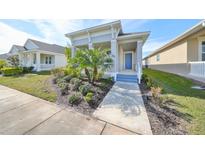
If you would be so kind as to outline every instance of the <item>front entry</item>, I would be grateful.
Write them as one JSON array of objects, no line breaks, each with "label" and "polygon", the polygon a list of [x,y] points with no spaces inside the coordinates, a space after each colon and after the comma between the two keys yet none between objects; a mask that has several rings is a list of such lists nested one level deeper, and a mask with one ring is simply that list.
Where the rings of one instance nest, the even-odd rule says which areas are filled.
[{"label": "front entry", "polygon": [[125,53],[125,69],[132,69],[132,53]]}]

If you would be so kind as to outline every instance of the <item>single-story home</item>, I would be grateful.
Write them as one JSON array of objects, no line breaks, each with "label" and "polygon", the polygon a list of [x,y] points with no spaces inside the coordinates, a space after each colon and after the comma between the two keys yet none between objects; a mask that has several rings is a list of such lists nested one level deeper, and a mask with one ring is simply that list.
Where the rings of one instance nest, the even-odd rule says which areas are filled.
[{"label": "single-story home", "polygon": [[50,44],[31,39],[29,39],[25,42],[24,46],[14,45],[12,47],[9,52],[10,55],[18,55],[19,57],[20,65],[24,67],[28,67],[33,66],[35,71],[51,70],[51,69],[55,68],[62,67],[66,66],[67,62],[66,61],[65,51],[65,47],[60,46],[55,44]]},{"label": "single-story home", "polygon": [[122,27],[120,19],[119,21],[116,21],[85,29],[65,34],[65,36],[69,38],[71,42],[72,56],[75,56],[76,48],[86,48],[90,49],[99,47],[104,48],[108,48],[112,51],[110,53],[113,60],[113,68],[106,72],[107,75],[114,77],[115,81],[119,81],[140,82],[142,71],[142,48],[150,33],[151,32],[140,32],[128,33],[124,33]]},{"label": "single-story home", "polygon": [[143,60],[145,67],[146,67],[167,72],[169,72],[185,76],[189,75],[199,77],[205,77],[205,20],[204,20],[199,23],[171,41],[155,51],[143,59],[144,61]]}]

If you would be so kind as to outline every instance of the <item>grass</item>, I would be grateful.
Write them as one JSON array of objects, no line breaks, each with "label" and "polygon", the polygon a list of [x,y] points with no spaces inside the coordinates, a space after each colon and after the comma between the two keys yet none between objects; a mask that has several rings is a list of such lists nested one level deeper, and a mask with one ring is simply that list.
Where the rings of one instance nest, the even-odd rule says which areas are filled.
[{"label": "grass", "polygon": [[167,96],[172,99],[177,103],[176,109],[185,115],[189,116],[190,121],[187,125],[187,129],[190,135],[191,134],[205,134],[205,91],[193,89],[191,87],[196,84],[194,84],[193,81],[180,76],[169,73],[148,69],[144,69],[142,73],[146,74],[154,80],[164,89],[165,94],[166,98]]},{"label": "grass", "polygon": [[57,94],[55,92],[52,88],[49,82],[49,78],[51,77],[50,72],[46,71],[43,72],[26,74],[19,76],[12,76],[4,77],[0,77],[0,84],[11,88],[16,89],[23,92],[27,93],[40,98],[53,102],[55,102],[57,98]]}]

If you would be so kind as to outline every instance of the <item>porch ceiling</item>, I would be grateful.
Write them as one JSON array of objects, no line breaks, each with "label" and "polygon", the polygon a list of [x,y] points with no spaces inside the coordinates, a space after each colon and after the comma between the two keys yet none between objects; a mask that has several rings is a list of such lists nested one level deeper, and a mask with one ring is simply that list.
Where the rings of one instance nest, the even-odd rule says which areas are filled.
[{"label": "porch ceiling", "polygon": [[120,44],[120,45],[124,51],[134,51],[137,47],[137,42],[130,42],[132,43],[128,43]]}]

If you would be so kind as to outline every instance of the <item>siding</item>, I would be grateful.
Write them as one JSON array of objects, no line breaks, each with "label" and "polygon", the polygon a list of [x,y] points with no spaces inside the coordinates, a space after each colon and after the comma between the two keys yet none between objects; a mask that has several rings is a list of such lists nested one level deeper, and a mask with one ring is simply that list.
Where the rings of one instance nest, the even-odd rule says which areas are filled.
[{"label": "siding", "polygon": [[152,65],[167,64],[184,63],[188,62],[187,61],[187,43],[186,41],[182,41],[178,43],[171,47],[168,47],[170,48],[164,50],[163,52],[159,53],[160,57],[160,59],[158,62],[156,59],[157,54],[153,55],[153,56],[147,59],[148,65]]},{"label": "siding", "polygon": [[188,63],[190,61],[198,61],[199,57],[198,56],[198,42],[197,38],[193,38],[195,39],[191,39],[187,40],[187,59]]}]

